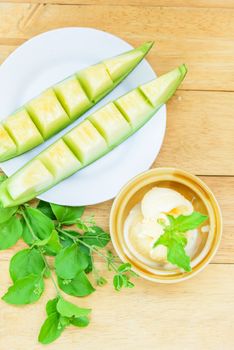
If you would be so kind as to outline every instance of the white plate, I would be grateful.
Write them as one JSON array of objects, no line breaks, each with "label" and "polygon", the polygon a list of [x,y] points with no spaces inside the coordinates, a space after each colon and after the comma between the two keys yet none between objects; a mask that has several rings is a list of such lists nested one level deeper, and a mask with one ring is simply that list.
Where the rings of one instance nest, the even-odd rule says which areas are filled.
[{"label": "white plate", "polygon": [[[14,51],[0,67],[0,94],[1,98],[0,109],[1,120],[17,108],[46,88],[76,71],[104,59],[121,53],[132,48],[129,44],[117,37],[105,32],[89,28],[65,28],[47,32],[31,39]],[[88,167],[80,171],[40,196],[41,199],[55,203],[70,206],[95,204],[113,198],[124,184],[134,176],[149,168],[158,154],[162,143],[166,126],[166,110],[164,105],[160,110],[143,128],[114,150]],[[0,166],[6,174],[10,175],[36,155],[47,146],[81,121],[85,115],[89,114],[94,110],[143,83],[154,78],[155,74],[149,64],[144,60],[138,66],[119,86],[77,121],[42,145],[27,153],[6,162],[0,164]]]}]

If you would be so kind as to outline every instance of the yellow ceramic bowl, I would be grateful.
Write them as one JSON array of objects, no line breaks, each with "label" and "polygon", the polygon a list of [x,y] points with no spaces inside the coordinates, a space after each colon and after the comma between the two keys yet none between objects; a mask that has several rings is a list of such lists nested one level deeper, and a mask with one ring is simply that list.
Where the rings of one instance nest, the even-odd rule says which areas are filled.
[{"label": "yellow ceramic bowl", "polygon": [[[222,220],[220,208],[212,192],[203,181],[191,174],[181,170],[173,168],[157,168],[145,172],[135,177],[123,187],[115,199],[111,210],[110,219],[110,231],[113,244],[119,257],[125,262],[130,262],[132,265],[132,269],[142,277],[152,281],[163,283],[173,283],[185,280],[193,276],[203,269],[209,263],[216,252],[221,239],[222,229]],[[129,250],[124,238],[124,223],[130,211],[137,203],[141,201],[146,192],[156,186],[165,187],[174,189],[182,193],[185,197],[193,202],[193,209],[209,216],[209,232],[200,234],[200,240],[195,254],[191,260],[192,271],[188,272],[184,272],[177,268],[170,270],[162,268],[153,268],[146,265],[135,257]]]}]

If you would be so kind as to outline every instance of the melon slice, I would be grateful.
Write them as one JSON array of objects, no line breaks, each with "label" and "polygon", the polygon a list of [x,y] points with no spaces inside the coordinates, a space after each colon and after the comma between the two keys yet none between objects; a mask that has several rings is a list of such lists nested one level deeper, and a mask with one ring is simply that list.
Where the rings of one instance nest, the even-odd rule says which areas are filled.
[{"label": "melon slice", "polygon": [[[174,93],[186,74],[186,67],[183,65],[177,68],[179,75],[167,75],[167,84],[161,78],[164,88],[155,90],[155,98],[156,104],[152,105],[137,88],[136,89],[96,112],[96,117],[91,116],[92,123],[88,118],[64,136],[61,140],[62,142],[57,141],[40,155],[35,158],[9,178],[2,183],[0,187],[0,201],[3,207],[8,207],[18,205],[38,195],[58,183],[60,179],[64,178],[66,173],[69,175],[79,167],[82,168],[101,157],[120,143],[127,137],[131,135],[144,125],[171,96]],[[124,123],[123,121],[113,105],[115,102],[121,111],[132,126],[129,130],[129,124]],[[82,164],[78,164],[66,147],[64,146],[64,142],[74,154]],[[123,128],[124,124],[126,127],[126,135],[121,138],[124,133]],[[109,146],[100,132],[109,140]],[[98,129],[93,124],[95,119]],[[111,138],[116,141],[114,145]],[[64,172],[60,170],[64,167]],[[113,121],[108,120],[112,117]]]},{"label": "melon slice", "polygon": [[139,128],[144,122],[145,119],[154,112],[154,109],[141,92],[137,89],[136,89],[132,91],[123,96],[116,100],[116,104],[125,117],[132,126],[134,130]]},{"label": "melon slice", "polygon": [[1,124],[0,127],[0,161],[4,161],[8,159],[17,154],[17,147],[16,145],[6,130]]},{"label": "melon slice", "polygon": [[53,90],[54,89],[49,89],[36,98],[30,101],[27,105],[27,109],[31,117],[36,125],[40,131],[44,139],[46,139],[53,135],[56,131],[60,130],[69,124],[70,120],[68,116],[59,102]]},{"label": "melon slice", "polygon": [[77,73],[78,78],[81,83],[82,86],[86,92],[90,100],[94,102],[99,99],[101,95],[107,91],[108,91],[114,87],[113,81],[112,80],[103,63],[99,63],[99,64],[92,66],[89,67]]},{"label": "melon slice", "polygon": [[143,55],[144,55],[150,50],[153,45],[153,42],[146,42],[141,46],[135,49],[109,59],[103,61],[109,73],[111,78],[114,82],[119,80],[120,77],[130,71],[131,71],[133,66],[138,64],[142,59]]},{"label": "melon slice", "polygon": [[130,125],[119,110],[114,103],[110,103],[98,110],[89,117],[89,119],[96,128],[105,139],[110,147],[119,143],[131,133],[131,127]]},{"label": "melon slice", "polygon": [[14,175],[8,180],[8,184],[7,188],[10,195],[16,201],[19,197],[29,196],[33,196],[37,193],[44,189],[45,189],[53,183],[54,179],[52,175],[42,162],[38,159],[34,159],[23,168],[22,168]]},{"label": "melon slice", "polygon": [[92,124],[89,120],[85,120],[75,128],[63,137],[64,140],[69,147],[75,154],[84,166],[90,163],[95,159],[101,157],[108,149],[106,141]]},{"label": "melon slice", "polygon": [[47,168],[53,175],[57,182],[71,175],[77,171],[82,165],[69,148],[62,139],[60,139],[40,154],[39,159],[45,164]]},{"label": "melon slice", "polygon": [[54,86],[54,89],[59,100],[63,107],[67,113],[71,120],[75,120],[84,112],[92,106],[92,102],[88,98],[86,94],[76,76],[73,76],[69,78]]},{"label": "melon slice", "polygon": [[[143,85],[142,84],[139,88],[144,95],[149,100],[153,107],[157,105],[158,106],[162,105],[165,101],[165,97],[168,99],[172,96],[174,90],[177,85],[177,81],[180,79],[183,74],[186,74],[186,68],[183,64],[179,69],[175,69],[168,73]],[[165,90],[166,92],[167,90],[167,96],[165,96]]]},{"label": "melon slice", "polygon": [[25,109],[23,109],[18,111],[14,114],[7,118],[3,124],[4,126],[15,142],[17,146],[17,152],[22,153],[40,144],[44,141],[40,133]]}]

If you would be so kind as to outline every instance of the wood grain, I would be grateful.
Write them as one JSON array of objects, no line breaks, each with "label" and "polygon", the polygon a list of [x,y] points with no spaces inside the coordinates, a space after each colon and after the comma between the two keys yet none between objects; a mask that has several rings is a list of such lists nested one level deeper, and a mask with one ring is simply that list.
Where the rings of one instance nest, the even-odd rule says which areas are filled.
[{"label": "wood grain", "polygon": [[83,0],[29,0],[31,1],[23,0],[8,0],[8,2],[19,3],[41,3],[64,4],[91,5],[95,5],[104,6],[102,5],[117,6],[115,5],[122,6],[126,5],[135,6],[140,6],[144,7],[148,6],[159,7],[185,7],[192,8],[196,7],[201,8],[234,8],[234,1],[232,0],[186,0],[188,1],[180,0],[117,0]]},{"label": "wood grain", "polygon": [[212,8],[167,7],[141,6],[76,5],[9,3],[0,3],[0,44],[6,45],[8,39],[11,46],[15,41],[17,45],[36,34],[55,28],[69,26],[89,26],[108,31],[120,36],[135,46],[146,40],[154,39],[156,43],[148,58],[155,70],[160,74],[183,62],[187,63],[190,73],[190,78],[183,83],[183,89],[204,90],[234,90],[234,62],[233,57],[234,19],[234,9]]},{"label": "wood grain", "polygon": [[[127,349],[131,350],[152,349],[168,350],[175,349],[184,349],[195,350],[199,349],[214,350],[232,350],[234,340],[233,328],[234,316],[234,285],[231,277],[234,273],[234,265],[210,265],[207,269],[192,279],[179,284],[171,285],[160,285],[140,280],[136,281],[136,287],[131,290],[126,290],[120,293],[114,292],[110,283],[106,286],[98,289],[94,294],[86,298],[72,299],[78,305],[92,308],[92,321],[89,327],[85,329],[80,329],[71,327],[65,330],[62,336],[56,342],[47,347],[48,350],[63,349],[75,350],[79,349],[92,350],[97,349],[108,350]],[[13,307],[0,301],[1,312],[0,323],[0,350],[23,350],[27,349],[36,350],[41,350],[45,347],[36,343],[36,336],[45,317],[45,304],[47,300],[55,295],[52,284],[46,282],[46,292],[37,304],[24,307]],[[7,263],[1,262],[1,280],[0,293],[3,294],[10,283],[7,271]]]}]

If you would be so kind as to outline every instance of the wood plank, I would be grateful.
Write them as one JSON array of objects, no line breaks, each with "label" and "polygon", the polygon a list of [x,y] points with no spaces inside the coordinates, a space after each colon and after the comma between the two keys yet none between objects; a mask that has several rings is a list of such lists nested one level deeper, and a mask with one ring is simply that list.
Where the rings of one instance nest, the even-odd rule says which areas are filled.
[{"label": "wood plank", "polygon": [[22,41],[44,31],[60,27],[71,26],[89,26],[112,32],[126,40],[135,46],[146,40],[154,39],[156,43],[148,58],[154,69],[160,74],[183,62],[187,63],[190,74],[184,83],[183,88],[195,90],[234,90],[234,62],[233,58],[234,52],[234,24],[233,19],[234,9],[218,9],[153,7],[129,6],[110,6],[88,5],[84,6],[40,4],[6,3],[0,3],[0,42],[4,47],[0,49],[2,61],[7,55],[5,48],[8,39],[11,46],[14,41]]},{"label": "wood plank", "polygon": [[8,0],[8,2],[19,3],[42,3],[63,4],[67,4],[90,5],[97,5],[101,6],[106,5],[113,6],[124,6],[128,5],[135,6],[139,6],[146,7],[144,6],[163,7],[187,7],[210,8],[234,8],[234,0],[225,0],[225,2],[222,0],[118,0],[120,1],[114,0],[102,0],[100,3],[100,0]]},{"label": "wood plank", "polygon": [[[228,350],[233,348],[234,336],[233,332],[234,312],[234,285],[231,277],[234,273],[234,265],[210,265],[207,269],[192,279],[176,285],[163,285],[155,284],[139,279],[134,289],[124,291],[120,293],[114,292],[110,284],[102,288],[98,288],[94,294],[84,299],[74,299],[66,298],[81,306],[93,308],[91,325],[85,329],[80,329],[71,327],[67,328],[59,339],[48,347],[48,349],[67,349],[71,350],[82,349],[88,350],[99,349],[105,350],[114,349],[124,349],[135,350],[156,348],[162,350],[177,349],[184,349],[195,350],[199,349],[214,350],[223,349]],[[0,350],[12,349],[17,350],[28,349],[41,350],[45,347],[37,343],[37,336],[40,326],[45,318],[44,308],[48,299],[55,296],[52,284],[47,281],[46,286],[46,291],[40,301],[33,305],[24,307],[13,307],[0,301],[1,310],[0,327]],[[0,291],[2,296],[10,282],[7,271],[8,267],[6,263],[1,262],[1,282]]]},{"label": "wood plank", "polygon": [[234,175],[233,151],[234,149],[234,126],[233,119],[234,97],[233,93],[192,91],[178,91],[174,97],[169,102],[167,106],[168,110],[168,120],[165,140],[159,156],[154,165],[157,166],[171,166],[175,165],[201,175]]},{"label": "wood plank", "polygon": [[[215,257],[213,258],[212,263],[217,264],[234,264],[234,257],[233,253],[234,249],[234,229],[233,212],[234,184],[234,177],[215,177],[200,176],[204,180],[214,193],[220,205],[222,211],[224,228],[223,229],[223,235],[220,247]],[[108,201],[100,204],[87,207],[85,213],[85,217],[90,217],[88,216],[94,215],[96,223],[100,226],[107,231],[109,230],[109,216],[111,208],[112,201]],[[1,252],[0,260],[9,261],[12,254],[25,246],[24,242],[20,241],[16,245],[10,249]]]}]

